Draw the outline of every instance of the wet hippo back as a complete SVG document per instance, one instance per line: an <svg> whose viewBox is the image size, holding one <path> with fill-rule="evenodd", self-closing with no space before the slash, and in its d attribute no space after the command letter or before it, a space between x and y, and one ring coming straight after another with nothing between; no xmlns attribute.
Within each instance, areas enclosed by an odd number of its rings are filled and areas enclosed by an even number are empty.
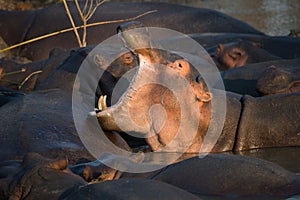
<svg viewBox="0 0 300 200"><path fill-rule="evenodd" d="M100 199L112 200L119 199L143 199L147 200L158 199L169 199L180 200L187 199L191 200L195 200L200 199L192 194L172 185L167 184L159 181L143 179L127 179L123 180L118 180L110 181L88 185L79 189L70 195L65 199L69 200L84 199L89 199L93 200Z"/></svg>
<svg viewBox="0 0 300 200"><path fill-rule="evenodd" d="M257 98L255 98L246 95L243 100L243 107L239 125L238 133L237 134L235 150L239 151L241 150L259 148L294 146L299 146L300 138L299 134L300 130L299 116L300 110L300 93L294 93L296 94L280 95L274 95Z"/></svg>
<svg viewBox="0 0 300 200"><path fill-rule="evenodd" d="M150 10L156 10L158 11L138 19L147 26L163 27L173 29L184 33L205 32L231 32L257 34L263 34L247 24L219 12L207 9L197 8L165 3L150 3L146 2L140 3L110 2L106 2L98 8L94 15L88 23L128 18L136 16ZM31 18L23 22L18 22L19 19L27 16L28 12L19 12L15 24L12 20L0 21L0 34L8 44L14 44L23 40L27 40L45 34L71 27L69 21L62 3L40 10L36 10L34 14L30 13L35 18L34 22ZM78 46L76 39L73 32L57 35L53 37L38 41L21 47L21 55L25 56L33 60L41 59L46 57L51 49L57 46L67 48L72 48ZM88 28L87 39L88 44L97 44L116 33L116 27L120 24L116 23L109 24ZM31 28L15 30L14 33L26 35L22 37L16 35L17 40L9 36L11 26L18 27L23 27L26 23ZM78 13L74 3L68 2L72 13ZM75 24L81 24L78 14L74 14L74 18ZM9 20L13 14L7 12L7 17L3 12L2 15Z"/></svg>
<svg viewBox="0 0 300 200"><path fill-rule="evenodd" d="M300 61L299 59L293 59L289 60L280 60L264 62L260 63L250 64L246 66L241 68L237 68L221 72L221 75L223 79L225 88L226 90L234 92L241 94L247 94L256 97L260 95L257 90L257 82L263 75L269 67L273 65L277 67L285 70L294 72L299 71L299 67ZM261 84L260 88L266 87L267 82L263 83L259 83ZM300 80L298 73L293 73L297 78L296 79Z"/></svg>
<svg viewBox="0 0 300 200"><path fill-rule="evenodd" d="M153 176L153 179L169 183L195 194L220 195L224 195L228 196L233 195L236 197L247 196L256 196L255 200L259 196L288 196L296 194L299 192L299 177L294 174L270 162L243 156L220 154L207 155L203 158L195 157L167 167L156 175Z"/></svg>
<svg viewBox="0 0 300 200"><path fill-rule="evenodd" d="M49 157L63 156L67 155L71 162L76 162L78 159L83 157L93 159L83 146L77 133L73 122L71 106L71 97L66 95L64 91L57 89L56 90L42 91L26 95L8 103L0 108L1 116L5 116L0 122L1 127L0 134L2 138L0 144L2 150L0 153L0 160L11 159L18 159L28 152L36 152Z"/></svg>

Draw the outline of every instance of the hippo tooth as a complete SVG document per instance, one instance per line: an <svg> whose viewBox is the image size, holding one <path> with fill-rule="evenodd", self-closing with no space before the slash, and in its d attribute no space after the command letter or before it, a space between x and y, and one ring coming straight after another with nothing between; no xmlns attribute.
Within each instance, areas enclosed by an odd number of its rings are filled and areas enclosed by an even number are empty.
<svg viewBox="0 0 300 200"><path fill-rule="evenodd" d="M98 102L98 108L100 111L107 110L107 104L106 103L107 95L101 96L103 95L101 95Z"/></svg>

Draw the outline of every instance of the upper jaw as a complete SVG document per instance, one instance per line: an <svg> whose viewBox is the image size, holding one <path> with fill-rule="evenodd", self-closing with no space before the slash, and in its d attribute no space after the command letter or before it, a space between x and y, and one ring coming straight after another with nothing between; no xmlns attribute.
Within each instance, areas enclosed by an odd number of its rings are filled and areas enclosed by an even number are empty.
<svg viewBox="0 0 300 200"><path fill-rule="evenodd" d="M138 55L140 54L147 54L147 52L145 53L144 52L145 49L150 49L155 47L155 46L149 34L148 30L141 22L137 21L133 21L131 22L125 23L121 25L117 28L119 39L123 42L124 46L131 50L134 54Z"/></svg>

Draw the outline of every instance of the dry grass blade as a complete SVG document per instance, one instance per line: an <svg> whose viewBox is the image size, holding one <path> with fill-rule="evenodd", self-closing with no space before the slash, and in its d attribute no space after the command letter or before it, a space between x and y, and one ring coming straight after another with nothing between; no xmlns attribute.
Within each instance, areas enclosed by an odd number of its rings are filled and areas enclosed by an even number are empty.
<svg viewBox="0 0 300 200"><path fill-rule="evenodd" d="M0 53L16 48L33 42L41 40L47 38L64 33L69 32L73 30L73 28L67 28L69 29L65 29L51 33L34 38L17 44L11 46L1 50L0 49ZM115 23L119 23L128 21L135 20L139 18L152 13L157 12L157 10L151 10L131 18L114 20L108 21L97 22L89 24L86 25L86 27L98 26L101 25ZM85 26L81 25L83 26L78 26L74 28L78 29L82 28Z"/></svg>

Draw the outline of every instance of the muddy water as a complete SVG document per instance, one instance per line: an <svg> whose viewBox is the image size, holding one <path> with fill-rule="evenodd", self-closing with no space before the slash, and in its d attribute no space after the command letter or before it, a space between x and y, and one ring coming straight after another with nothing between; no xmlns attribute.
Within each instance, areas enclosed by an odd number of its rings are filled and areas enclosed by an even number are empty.
<svg viewBox="0 0 300 200"><path fill-rule="evenodd" d="M289 34L291 29L300 29L300 0L152 0L152 2L165 2L182 4L191 6L196 7L208 8L220 11L248 23L257 29L270 35L276 36L281 35L285 35ZM141 2L146 0L129 0L135 2ZM110 0L113 1L119 1L117 0Z"/></svg>
<svg viewBox="0 0 300 200"><path fill-rule="evenodd" d="M300 147L283 147L281 148L273 148L257 149L246 151L239 152L238 154L245 155L253 157L255 157L270 161L276 163L282 167L296 173L300 173Z"/></svg>
<svg viewBox="0 0 300 200"><path fill-rule="evenodd" d="M227 14L234 17L246 22L256 28L270 35L288 35L291 29L300 29L300 0L201 0L203 1L195 0L185 0L186 4L197 7L202 7L214 9Z"/></svg>

